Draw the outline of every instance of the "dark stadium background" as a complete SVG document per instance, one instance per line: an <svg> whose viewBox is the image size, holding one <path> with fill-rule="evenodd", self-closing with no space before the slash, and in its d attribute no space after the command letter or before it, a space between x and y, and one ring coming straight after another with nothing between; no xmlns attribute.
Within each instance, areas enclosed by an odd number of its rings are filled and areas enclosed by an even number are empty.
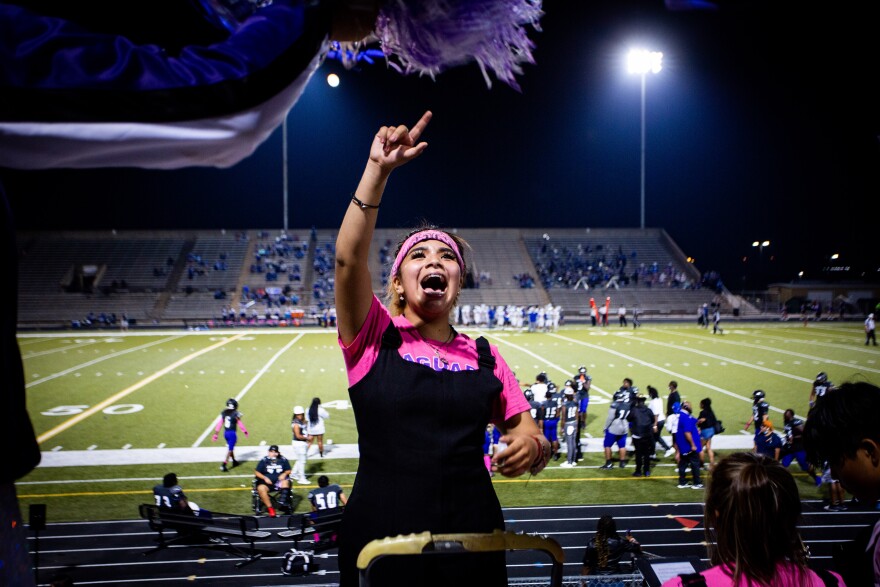
<svg viewBox="0 0 880 587"><path fill-rule="evenodd" d="M646 226L665 228L701 271L719 270L727 286L735 290L772 280L791 281L803 269L806 277L871 278L880 264L869 239L875 233L880 189L875 31L870 5L720 0L716 11L674 10L660 1L608 0L546 0L542 31L534 34L536 65L525 68L521 94L497 82L488 90L476 65L452 70L433 80L399 76L381 62L345 72L335 60L326 62L288 118L289 231L337 226L360 175L373 131L383 123L413 123L424 109L432 109L436 117L423 138L432 144L423 158L394 175L380 217L380 226L408 226L423 217L447 227L639 227L640 79L624 72L623 56L630 45L640 43L665 53L663 72L647 79ZM191 169L169 172L126 169L24 172L0 169L20 229L283 228L282 138L280 128L254 155L229 170ZM333 90L323 80L331 70L340 74L343 84ZM771 240L767 250L752 249L752 240ZM828 261L832 252L842 255L836 264ZM827 272L832 265L850 270Z"/></svg>

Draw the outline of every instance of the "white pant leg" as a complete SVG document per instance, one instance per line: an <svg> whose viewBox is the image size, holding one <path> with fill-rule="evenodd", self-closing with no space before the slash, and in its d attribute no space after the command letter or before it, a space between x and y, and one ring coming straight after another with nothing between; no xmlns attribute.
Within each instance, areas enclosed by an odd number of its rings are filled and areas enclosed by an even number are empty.
<svg viewBox="0 0 880 587"><path fill-rule="evenodd" d="M301 441L295 441L292 443L293 451L294 464L292 468L292 478L298 480L305 479L305 467L307 460L307 442Z"/></svg>

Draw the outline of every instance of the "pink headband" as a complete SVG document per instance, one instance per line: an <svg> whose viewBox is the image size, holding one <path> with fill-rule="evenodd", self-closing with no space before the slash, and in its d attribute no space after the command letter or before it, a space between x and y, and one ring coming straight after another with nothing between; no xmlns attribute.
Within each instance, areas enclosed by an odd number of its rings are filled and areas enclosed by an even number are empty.
<svg viewBox="0 0 880 587"><path fill-rule="evenodd" d="M432 230L424 230L415 233L408 237L401 247L399 252L391 268L390 276L394 277L397 273L402 262L411 249L418 243L428 240L434 240L441 241L452 249L456 253L458 265L463 273L464 271L464 264L462 256L458 247L454 240L446 233L442 231Z"/></svg>

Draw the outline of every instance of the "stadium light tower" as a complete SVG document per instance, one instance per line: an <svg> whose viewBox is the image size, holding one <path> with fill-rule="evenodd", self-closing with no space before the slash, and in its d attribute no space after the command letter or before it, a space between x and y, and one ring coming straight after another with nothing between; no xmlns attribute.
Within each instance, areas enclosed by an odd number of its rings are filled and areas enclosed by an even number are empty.
<svg viewBox="0 0 880 587"><path fill-rule="evenodd" d="M755 241L752 243L752 247L760 248L759 249L759 254L762 259L763 253L763 248L767 247L771 244L769 240L765 240L763 241Z"/></svg>
<svg viewBox="0 0 880 587"><path fill-rule="evenodd" d="M758 271L763 278L763 249L771 244L769 240L764 240L762 241L753 241L752 246L754 248L759 248L759 254Z"/></svg>
<svg viewBox="0 0 880 587"><path fill-rule="evenodd" d="M662 61L663 53L639 49L631 49L628 54L627 61L628 72L641 75L641 180L640 188L641 204L640 227L645 229L645 157L646 143L645 139L646 133L646 78L648 73L659 73L662 68Z"/></svg>

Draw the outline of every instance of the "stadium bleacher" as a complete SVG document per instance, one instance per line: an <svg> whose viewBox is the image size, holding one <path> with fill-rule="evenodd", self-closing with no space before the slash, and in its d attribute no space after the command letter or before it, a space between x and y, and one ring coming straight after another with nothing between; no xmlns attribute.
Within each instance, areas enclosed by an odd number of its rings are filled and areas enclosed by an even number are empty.
<svg viewBox="0 0 880 587"><path fill-rule="evenodd" d="M245 305L249 315L266 316L277 303L279 290L284 290L283 305L290 306L295 295L297 310L312 318L334 303L332 267L336 230L302 231L300 236L264 229L230 233L223 231L98 231L22 232L19 236L19 324L21 328L67 328L89 315L126 316L137 325L218 325L224 305L236 310ZM460 303L474 305L561 306L567 321L585 321L590 298L612 297L611 320L616 319L616 307L638 308L643 317L690 319L702 303L720 303L727 314L734 303L728 291L719 296L714 287L701 283L701 275L663 229L564 229L468 228L456 230L473 247L469 255L472 287L461 290ZM626 257L626 269L619 272L622 277L639 267L685 277L682 284L675 280L640 279L638 283L622 278L617 285L605 279L586 287L586 269L602 261L604 266L617 257ZM374 291L382 297L389 259L402 235L398 229L376 229L370 261ZM530 287L523 287L522 276L534 277ZM263 267L254 272L254 259Z"/></svg>

